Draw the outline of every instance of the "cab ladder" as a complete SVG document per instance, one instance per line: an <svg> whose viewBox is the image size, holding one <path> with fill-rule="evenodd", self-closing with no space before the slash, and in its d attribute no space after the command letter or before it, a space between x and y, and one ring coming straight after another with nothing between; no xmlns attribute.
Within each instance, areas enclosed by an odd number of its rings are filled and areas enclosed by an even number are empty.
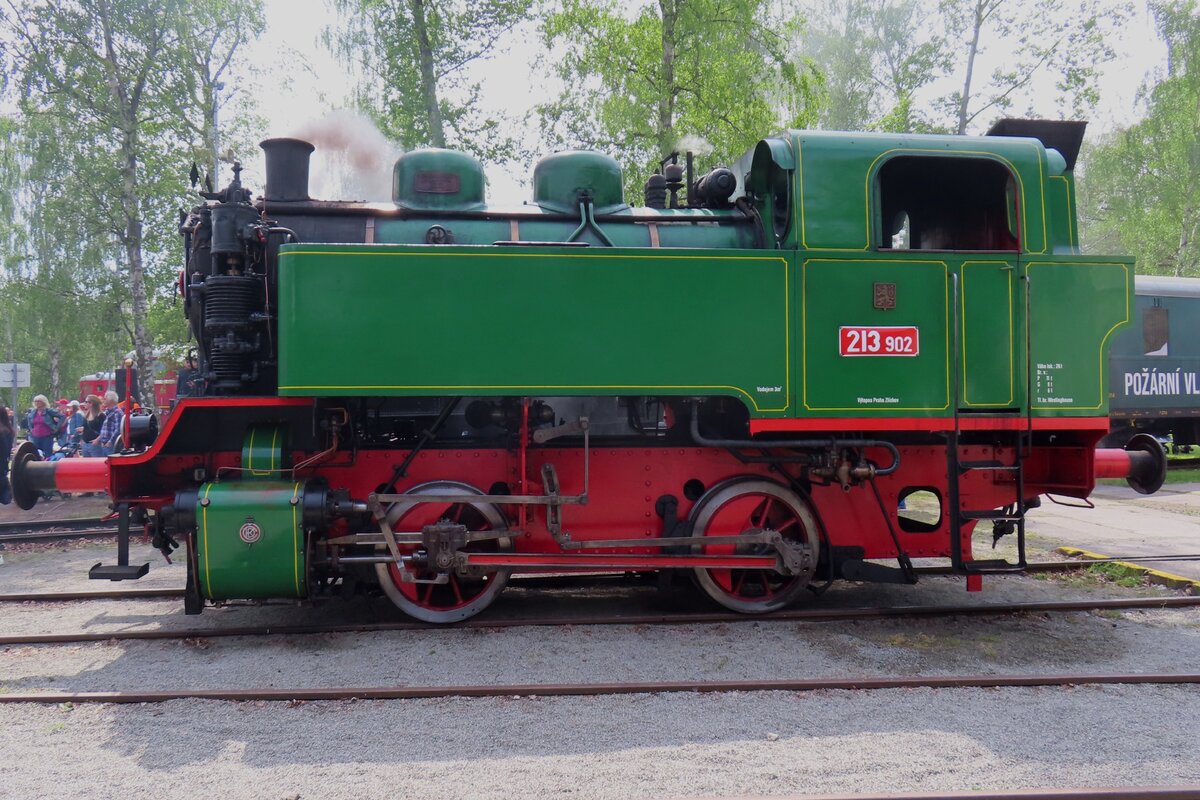
<svg viewBox="0 0 1200 800"><path fill-rule="evenodd" d="M1027 375L1024 424L1014 431L997 431L1000 447L1011 445L1015 453L1014 463L1006 464L999 460L964 460L960 458L961 436L960 397L961 379L960 303L959 276L955 273L951 275L953 295L952 380L953 429L946 435L948 493L947 502L950 527L950 554L953 571L971 575L1020 572L1027 566L1026 547L1026 513L1029 507L1026 502L1024 465L1032 447L1032 424L1029 381ZM962 477L973 472L1012 473L1015 492L1014 502L1002 509L972 509L962 507ZM1017 537L1017 562L1011 562L1005 559L966 559L963 548L962 529L968 522L993 521L993 545L1004 533L1015 532ZM1028 314L1026 314L1026 363L1028 372ZM1000 526L1012 526L1012 531L1001 532Z"/></svg>

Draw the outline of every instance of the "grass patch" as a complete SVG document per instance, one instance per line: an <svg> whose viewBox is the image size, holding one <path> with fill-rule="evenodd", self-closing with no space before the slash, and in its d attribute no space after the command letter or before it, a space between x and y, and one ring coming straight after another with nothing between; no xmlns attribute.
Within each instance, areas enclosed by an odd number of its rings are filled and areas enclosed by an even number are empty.
<svg viewBox="0 0 1200 800"><path fill-rule="evenodd" d="M1087 570L1090 574L1123 587L1131 588L1143 586L1145 580L1144 573L1132 568L1115 563L1102 563L1089 566Z"/></svg>

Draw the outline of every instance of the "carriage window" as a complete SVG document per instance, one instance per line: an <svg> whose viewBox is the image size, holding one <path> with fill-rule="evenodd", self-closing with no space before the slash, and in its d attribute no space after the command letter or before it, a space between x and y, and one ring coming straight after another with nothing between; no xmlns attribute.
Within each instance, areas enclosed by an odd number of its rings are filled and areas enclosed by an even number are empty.
<svg viewBox="0 0 1200 800"><path fill-rule="evenodd" d="M1169 324L1168 309L1160 306L1146 308L1143 317L1143 332L1144 346L1143 351L1145 356L1169 356Z"/></svg>
<svg viewBox="0 0 1200 800"><path fill-rule="evenodd" d="M878 173L877 188L882 227L878 242L881 249L936 250L1019 250L1017 194L1014 181L1006 168L994 160L969 158L900 156L887 161Z"/></svg>

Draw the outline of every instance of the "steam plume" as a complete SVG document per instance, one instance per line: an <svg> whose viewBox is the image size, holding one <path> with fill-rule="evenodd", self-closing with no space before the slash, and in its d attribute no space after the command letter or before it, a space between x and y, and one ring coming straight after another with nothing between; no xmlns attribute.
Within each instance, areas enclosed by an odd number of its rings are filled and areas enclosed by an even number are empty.
<svg viewBox="0 0 1200 800"><path fill-rule="evenodd" d="M328 199L383 201L391 198L391 172L395 159L404 151L386 138L367 117L355 111L338 110L303 125L292 135L312 143L316 148L311 164L310 193L315 198Z"/></svg>
<svg viewBox="0 0 1200 800"><path fill-rule="evenodd" d="M676 146L676 148L681 154L690 151L694 153L697 157L706 157L712 154L714 150L714 146L701 136L691 134L682 137Z"/></svg>

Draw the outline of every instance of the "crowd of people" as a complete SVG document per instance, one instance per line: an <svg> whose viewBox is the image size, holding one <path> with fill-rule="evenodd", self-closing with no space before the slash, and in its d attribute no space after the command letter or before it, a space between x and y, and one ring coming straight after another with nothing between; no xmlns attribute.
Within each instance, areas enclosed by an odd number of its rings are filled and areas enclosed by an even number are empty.
<svg viewBox="0 0 1200 800"><path fill-rule="evenodd" d="M125 410L115 391L107 391L102 398L94 394L88 395L83 403L73 400L62 399L52 405L45 395L35 395L32 406L20 421L20 427L44 459L51 460L78 456L87 457L104 457L120 449ZM0 504L7 505L13 500L8 476L10 459L18 432L17 421L8 407L0 404Z"/></svg>
<svg viewBox="0 0 1200 800"><path fill-rule="evenodd" d="M52 460L73 457L104 457L122 449L122 430L129 403L136 412L140 407L136 400L121 401L116 391L106 391L103 396L88 394L82 403L75 400L61 399L52 404L44 394L33 397L33 405L20 419L6 406L0 403L0 506L13 501L9 478L10 460L18 433L22 432L37 449L43 459ZM176 396L183 397L197 394L202 390L203 380L194 355L188 354L183 367L178 370Z"/></svg>
<svg viewBox="0 0 1200 800"><path fill-rule="evenodd" d="M102 398L94 394L88 395L82 404L77 401L62 399L53 407L45 395L36 395L33 400L33 407L26 412L22 425L30 440L38 449L43 458L52 459L76 456L93 457L110 455L119 447L124 411L116 393L109 390Z"/></svg>

